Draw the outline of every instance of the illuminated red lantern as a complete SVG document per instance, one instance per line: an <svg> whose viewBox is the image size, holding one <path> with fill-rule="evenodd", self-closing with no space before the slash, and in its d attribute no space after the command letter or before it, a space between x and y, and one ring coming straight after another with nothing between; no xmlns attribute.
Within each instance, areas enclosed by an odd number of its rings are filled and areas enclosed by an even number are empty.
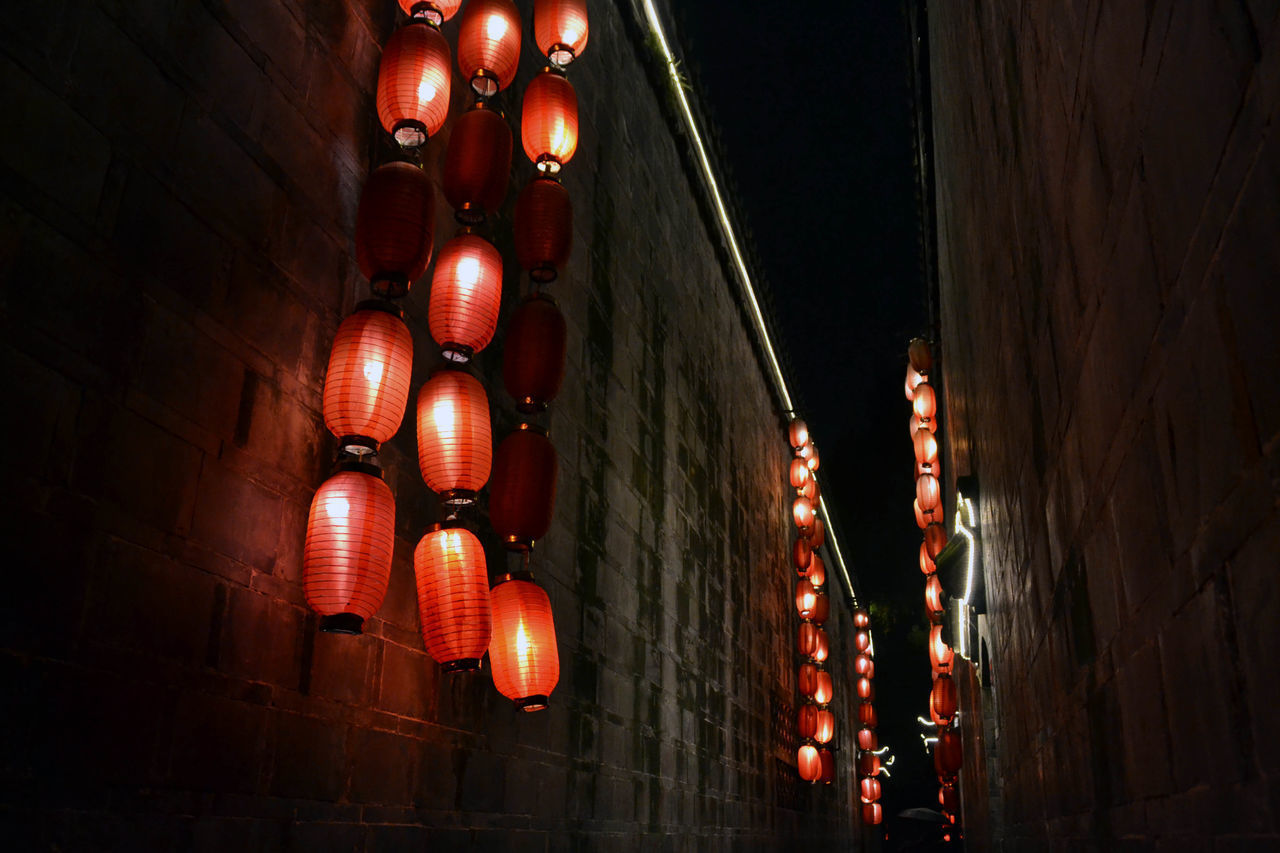
<svg viewBox="0 0 1280 853"><path fill-rule="evenodd" d="M881 825L883 818L883 812L881 803L877 802L871 803L863 803L861 810L863 823L869 825Z"/></svg>
<svg viewBox="0 0 1280 853"><path fill-rule="evenodd" d="M853 624L855 628L865 629L869 627L870 622L868 613L865 609L859 608L853 612Z"/></svg>
<svg viewBox="0 0 1280 853"><path fill-rule="evenodd" d="M936 413L936 395L932 386L927 382L921 382L915 389L913 400L913 412L923 421L932 421Z"/></svg>
<svg viewBox="0 0 1280 853"><path fill-rule="evenodd" d="M818 708L812 704L806 703L801 705L798 713L797 722L798 735L802 739L812 739L817 730Z"/></svg>
<svg viewBox="0 0 1280 853"><path fill-rule="evenodd" d="M909 343L908 354L910 365L914 370L921 374L928 374L932 367L932 354L930 345L924 338L915 338Z"/></svg>
<svg viewBox="0 0 1280 853"><path fill-rule="evenodd" d="M818 781L822 784L828 785L833 783L835 778L835 765L834 756L829 749L819 749L820 769L820 775Z"/></svg>
<svg viewBox="0 0 1280 853"><path fill-rule="evenodd" d="M809 538L812 549L820 548L825 542L825 525L821 518L815 515Z"/></svg>
<svg viewBox="0 0 1280 853"><path fill-rule="evenodd" d="M957 694L954 682L948 674L941 674L934 681L930 696L930 709L933 716L949 724L957 709Z"/></svg>
<svg viewBox="0 0 1280 853"><path fill-rule="evenodd" d="M811 473L808 468L804 460L797 457L791 461L789 471L789 480L792 487L798 489L803 489L812 479Z"/></svg>
<svg viewBox="0 0 1280 853"><path fill-rule="evenodd" d="M392 437L399 428L409 396L413 346L410 334L398 310L384 303L369 301L360 304L355 312L342 322L335 337L326 373L323 406L326 427L341 440L344 450L359 455L377 451L378 446Z"/></svg>
<svg viewBox="0 0 1280 853"><path fill-rule="evenodd" d="M915 457L919 465L930 467L938 461L938 446L936 437L933 432L926 430L917 430L913 438Z"/></svg>
<svg viewBox="0 0 1280 853"><path fill-rule="evenodd" d="M550 601L545 591L525 575L503 575L491 590L493 635L489 650L494 685L501 694L514 701L518 710L534 711L546 708L559 677L558 650Z"/></svg>
<svg viewBox="0 0 1280 853"><path fill-rule="evenodd" d="M811 663L804 663L799 667L798 674L798 689L801 694L807 697L812 697L817 688L817 676L819 671L815 665Z"/></svg>
<svg viewBox="0 0 1280 853"><path fill-rule="evenodd" d="M466 504L474 501L475 495L488 479L492 460L492 444L488 403L483 386L473 377L459 370L444 369L436 371L421 388L417 402L417 430L420 470L427 485L447 504Z"/></svg>
<svg viewBox="0 0 1280 853"><path fill-rule="evenodd" d="M558 469L558 460L554 446L542 430L527 423L521 423L500 445L495 456L490 489L489 512L492 526L507 549L522 552L530 550L535 540L543 538L549 530L553 515Z"/></svg>
<svg viewBox="0 0 1280 853"><path fill-rule="evenodd" d="M831 673L824 670L820 670L816 673L815 682L815 688L812 694L812 698L816 704L825 705L829 703L833 697L833 681Z"/></svg>
<svg viewBox="0 0 1280 853"><path fill-rule="evenodd" d="M800 495L807 497L811 502L816 505L819 495L819 488L816 478L810 477L798 491Z"/></svg>
<svg viewBox="0 0 1280 853"><path fill-rule="evenodd" d="M864 701L873 701L875 697L873 679L869 677L864 676L857 679L856 686L857 696Z"/></svg>
<svg viewBox="0 0 1280 853"><path fill-rule="evenodd" d="M816 644L812 656L816 662L821 663L825 661L829 654L829 641L828 636L825 631L817 628Z"/></svg>
<svg viewBox="0 0 1280 853"><path fill-rule="evenodd" d="M881 784L877 777L867 777L860 780L860 798L863 803L874 803L880 799L882 791Z"/></svg>
<svg viewBox="0 0 1280 853"><path fill-rule="evenodd" d="M943 629L941 625L933 625L930 630L929 645L931 664L934 673L947 673L951 671L954 654L953 649L943 640L942 633Z"/></svg>
<svg viewBox="0 0 1280 853"><path fill-rule="evenodd" d="M378 468L366 463L346 462L317 490L310 507L303 554L304 595L309 606L322 616L320 627L325 632L359 634L364 621L372 616L380 606L387 591L394 545L395 507L394 499Z"/></svg>
<svg viewBox="0 0 1280 853"><path fill-rule="evenodd" d="M829 610L830 604L828 596L818 591L815 599L815 603L812 616L812 620L815 624L820 625L825 624L829 617Z"/></svg>
<svg viewBox="0 0 1280 853"><path fill-rule="evenodd" d="M855 658L855 673L861 676L874 677L874 665L873 658L868 654L864 652L859 654Z"/></svg>
<svg viewBox="0 0 1280 853"><path fill-rule="evenodd" d="M822 769L820 757L817 748L809 744L805 744L800 747L797 754L797 769L802 780L809 782L815 782L820 778Z"/></svg>
<svg viewBox="0 0 1280 853"><path fill-rule="evenodd" d="M922 541L919 552L919 565L923 574L930 575L936 572L936 565L928 551L927 543Z"/></svg>
<svg viewBox="0 0 1280 853"><path fill-rule="evenodd" d="M801 496L796 498L793 504L793 518L797 527L803 530L810 528L814 519L814 513L812 504L808 498Z"/></svg>
<svg viewBox="0 0 1280 853"><path fill-rule="evenodd" d="M918 499L913 499L913 508L916 524L922 530L926 528L930 522L930 518L926 517L921 510Z"/></svg>
<svg viewBox="0 0 1280 853"><path fill-rule="evenodd" d="M817 648L818 640L818 634L822 630L811 622L805 621L799 625L797 637L797 651L801 656L812 658Z"/></svg>
<svg viewBox="0 0 1280 853"><path fill-rule="evenodd" d="M458 65L464 79L468 80L474 92L483 97L489 97L506 88L514 80L521 50L521 23L519 11L512 0L469 0L460 18L458 40Z"/></svg>
<svg viewBox="0 0 1280 853"><path fill-rule="evenodd" d="M526 88L522 106L521 136L525 153L541 174L554 175L575 155L578 139L578 102L572 84L560 73L549 67L534 78Z"/></svg>
<svg viewBox="0 0 1280 853"><path fill-rule="evenodd" d="M528 271L532 280L544 284L553 281L568 262L572 246L572 207L568 193L556 180L546 177L536 177L527 184L518 197L514 213L514 240L517 259L523 269Z"/></svg>
<svg viewBox="0 0 1280 853"><path fill-rule="evenodd" d="M448 672L478 670L491 638L491 619L488 577L483 547L474 534L462 527L436 525L432 526L419 542L413 555L421 626L426 651Z"/></svg>
<svg viewBox="0 0 1280 853"><path fill-rule="evenodd" d="M807 466L808 466L811 472L818 470L820 466L820 455L816 444L810 444L811 450L809 454L805 457Z"/></svg>
<svg viewBox="0 0 1280 853"><path fill-rule="evenodd" d="M795 595L795 604L797 612L801 619L811 619L814 613L817 597L811 582L806 578L802 578L797 581Z"/></svg>
<svg viewBox="0 0 1280 853"><path fill-rule="evenodd" d="M533 17L535 38L539 51L557 66L565 67L580 55L587 42L589 32L586 0L535 0Z"/></svg>
<svg viewBox="0 0 1280 853"><path fill-rule="evenodd" d="M937 478L929 474L924 474L916 480L916 499L921 510L925 512L933 510L938 504L940 497L940 488Z"/></svg>
<svg viewBox="0 0 1280 853"><path fill-rule="evenodd" d="M430 260L433 248L435 196L432 182L422 169L409 163L391 162L375 169L365 183L357 210L355 233L356 258L361 272L370 282L375 294L396 297L405 295L413 282L422 276Z"/></svg>
<svg viewBox="0 0 1280 853"><path fill-rule="evenodd" d="M939 803L945 811L955 815L959 810L959 798L958 791L953 785L941 785L939 791Z"/></svg>
<svg viewBox="0 0 1280 853"><path fill-rule="evenodd" d="M825 585L825 565L819 554L812 552L810 566L806 575L815 588Z"/></svg>
<svg viewBox="0 0 1280 853"><path fill-rule="evenodd" d="M478 101L472 108L458 117L450 135L442 178L443 191L459 220L466 223L478 223L501 206L508 189L513 143L511 130L499 112Z"/></svg>
<svg viewBox="0 0 1280 853"><path fill-rule="evenodd" d="M860 776L871 777L878 775L880 768L880 764L879 757L871 752L862 752L858 757L857 763L858 767L858 772Z"/></svg>
<svg viewBox="0 0 1280 853"><path fill-rule="evenodd" d="M909 433L913 440L915 435L921 428L931 432L936 432L937 424L936 419L923 420L913 412L909 419Z"/></svg>
<svg viewBox="0 0 1280 853"><path fill-rule="evenodd" d="M936 560L937 556L947 544L947 534L945 528L939 523L930 523L925 529L924 534L924 540L928 555L932 558Z"/></svg>
<svg viewBox="0 0 1280 853"><path fill-rule="evenodd" d="M858 710L859 722L866 727L875 728L878 721L874 706L872 702L860 702Z"/></svg>
<svg viewBox="0 0 1280 853"><path fill-rule="evenodd" d="M423 18L437 25L451 19L461 5L462 0L431 0L427 3L422 0L399 0L399 5L405 13L414 18Z"/></svg>
<svg viewBox="0 0 1280 853"><path fill-rule="evenodd" d="M963 760L963 748L962 739L959 732L951 728L938 731L938 740L934 745L933 754L935 771L939 776L954 777L960 770Z"/></svg>
<svg viewBox="0 0 1280 853"><path fill-rule="evenodd" d="M802 446L797 447L795 451L797 456L806 461L806 466L814 450L814 445L810 436Z"/></svg>
<svg viewBox="0 0 1280 853"><path fill-rule="evenodd" d="M922 375L909 365L908 364L904 386L905 394L907 401L912 401L914 396L914 388L924 379Z"/></svg>
<svg viewBox="0 0 1280 853"><path fill-rule="evenodd" d="M429 326L432 336L440 346L443 356L450 361L465 363L490 342L496 328L501 300L503 271L501 254L490 242L474 234L464 231L448 241L442 249L434 269L428 310Z"/></svg>
<svg viewBox="0 0 1280 853"><path fill-rule="evenodd" d="M447 117L450 99L451 61L448 43L438 29L421 19L415 19L392 34L383 50L377 83L376 108L383 127L405 148L418 148L442 127Z"/></svg>
<svg viewBox="0 0 1280 853"><path fill-rule="evenodd" d="M790 422L788 434L790 443L793 449L798 450L808 444L809 434L806 422L803 419L795 418Z"/></svg>
<svg viewBox="0 0 1280 853"><path fill-rule="evenodd" d="M809 540L802 536L797 536L793 543L793 554L792 552L793 565L801 576L805 576L812 561L812 553Z"/></svg>
<svg viewBox="0 0 1280 853"><path fill-rule="evenodd" d="M866 652L870 645L870 633L865 629L860 629L855 632L854 638L855 648L860 652Z"/></svg>
<svg viewBox="0 0 1280 853"><path fill-rule="evenodd" d="M833 712L827 709L816 709L815 716L815 731L812 736L815 741L820 744L826 744L830 742L834 736L834 731L835 717Z"/></svg>
<svg viewBox="0 0 1280 853"><path fill-rule="evenodd" d="M503 379L507 391L516 401L516 408L525 414L540 411L557 395L563 380L567 337L566 323L554 299L544 293L533 293L527 297L516 310L507 327L504 342Z"/></svg>
<svg viewBox="0 0 1280 853"><path fill-rule="evenodd" d="M943 593L941 583L936 574L927 577L925 592L925 602L926 610L932 622L939 620L944 612Z"/></svg>
<svg viewBox="0 0 1280 853"><path fill-rule="evenodd" d="M857 733L856 740L859 749L865 751L873 751L879 748L878 739L875 731L868 727L862 727Z"/></svg>

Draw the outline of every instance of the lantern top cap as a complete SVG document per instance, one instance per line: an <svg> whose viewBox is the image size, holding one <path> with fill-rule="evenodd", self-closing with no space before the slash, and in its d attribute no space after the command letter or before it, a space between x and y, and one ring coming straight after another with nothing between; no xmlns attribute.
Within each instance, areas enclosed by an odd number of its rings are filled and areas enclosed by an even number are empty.
<svg viewBox="0 0 1280 853"><path fill-rule="evenodd" d="M491 586L491 589L511 581L522 581L533 582L534 580L532 571L525 569L520 570L505 572L497 576Z"/></svg>
<svg viewBox="0 0 1280 853"><path fill-rule="evenodd" d="M354 312L358 312L370 310L384 312L403 320L404 316L404 312L398 305L383 298L378 297L363 300L355 306Z"/></svg>
<svg viewBox="0 0 1280 853"><path fill-rule="evenodd" d="M533 434L543 437L549 437L549 430L542 426L527 422L521 422L516 426L515 431L527 431Z"/></svg>
<svg viewBox="0 0 1280 853"><path fill-rule="evenodd" d="M372 462L364 461L364 457L347 456L338 460L334 467L335 473L354 472L368 475L383 480L384 476L382 469Z"/></svg>

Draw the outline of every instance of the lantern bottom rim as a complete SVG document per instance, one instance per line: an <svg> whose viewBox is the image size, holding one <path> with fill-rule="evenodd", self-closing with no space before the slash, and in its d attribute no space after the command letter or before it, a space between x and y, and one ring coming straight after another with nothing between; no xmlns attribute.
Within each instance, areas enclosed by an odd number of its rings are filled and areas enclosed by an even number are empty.
<svg viewBox="0 0 1280 853"><path fill-rule="evenodd" d="M463 489L453 489L451 490L446 490L440 493L440 499L443 504L454 506L461 506L475 504L476 496L476 491Z"/></svg>
<svg viewBox="0 0 1280 853"><path fill-rule="evenodd" d="M514 702L517 709L524 712L532 712L546 709L549 705L549 697L544 694L536 694L531 696L516 698Z"/></svg>
<svg viewBox="0 0 1280 853"><path fill-rule="evenodd" d="M530 396L526 396L517 400L516 405L517 411L523 414L533 414L545 411L548 407L547 402Z"/></svg>
<svg viewBox="0 0 1280 853"><path fill-rule="evenodd" d="M423 122L412 119L401 119L392 130L392 134L396 142L403 148L412 150L420 147L425 144L428 138L428 132L426 126Z"/></svg>
<svg viewBox="0 0 1280 853"><path fill-rule="evenodd" d="M375 274L370 283L372 292L379 297L391 299L404 297L408 294L411 283L406 274L399 272L380 272Z"/></svg>
<svg viewBox="0 0 1280 853"><path fill-rule="evenodd" d="M360 435L345 435L340 437L339 441L342 452L359 457L378 454L379 443L371 437Z"/></svg>
<svg viewBox="0 0 1280 853"><path fill-rule="evenodd" d="M508 534L503 539L503 545L506 550L519 553L525 553L532 550L534 542L533 538L512 534Z"/></svg>
<svg viewBox="0 0 1280 853"><path fill-rule="evenodd" d="M448 361L458 364L464 364L471 361L475 352L474 348L466 345L450 341L446 341L441 344L441 355Z"/></svg>
<svg viewBox="0 0 1280 853"><path fill-rule="evenodd" d="M361 635L364 618L354 613L345 612L323 616L320 622L320 631L327 633L350 635Z"/></svg>
<svg viewBox="0 0 1280 853"><path fill-rule="evenodd" d="M446 662L441 664L443 671L450 673L477 671L481 669L481 658L464 658Z"/></svg>

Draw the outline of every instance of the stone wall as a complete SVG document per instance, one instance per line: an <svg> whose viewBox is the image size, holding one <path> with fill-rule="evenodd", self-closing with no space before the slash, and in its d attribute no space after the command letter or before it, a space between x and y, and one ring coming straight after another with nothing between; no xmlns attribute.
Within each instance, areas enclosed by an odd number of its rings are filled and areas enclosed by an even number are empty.
<svg viewBox="0 0 1280 853"><path fill-rule="evenodd" d="M410 552L435 510L418 473L410 421L381 456L398 503L396 557L388 599L359 638L321 634L303 599L299 565L308 503L336 453L319 413L326 358L337 323L368 290L353 263L352 222L364 175L388 153L371 100L380 51L396 17L391 0L119 2L14 7L0 33L0 199L7 468L4 517L11 530L0 660L6 692L0 816L11 849L414 850L790 849L796 838L848 842L853 836L849 708L840 710L840 780L829 789L798 788L786 736L795 688L783 423L734 298L716 233L703 214L634 8L594 2L590 45L571 75L581 98L582 140L565 179L576 209L574 260L553 289L569 321L568 381L548 420L561 463L555 524L532 561L553 602L562 674L549 712L519 715L482 674L445 677L422 651ZM436 359L426 327L427 284L408 297L417 388ZM500 381L501 339L479 357L499 437L516 422ZM840 685L851 685L848 613L837 591L831 626ZM509 260L514 195L532 171L517 147L512 187L494 234ZM510 261L504 290L504 319L525 288ZM518 92L539 66L526 45ZM482 517L492 571L504 559ZM436 139L425 156L436 178L444 140ZM442 200L436 246L452 232Z"/></svg>
<svg viewBox="0 0 1280 853"><path fill-rule="evenodd" d="M1280 42L1274 3L1082 2L1032 5L930 4L942 334L951 474L977 476L991 629L990 654L996 724L987 770L999 784L1004 816L992 831L997 849L1209 849L1257 849L1280 836L1280 753L1275 744L1276 551L1279 544L1280 404L1274 385L1280 361L1274 329L1280 268L1280 156L1275 131L1280 80ZM981 827L985 780L969 779L965 819ZM977 724L969 727L969 747L982 735Z"/></svg>

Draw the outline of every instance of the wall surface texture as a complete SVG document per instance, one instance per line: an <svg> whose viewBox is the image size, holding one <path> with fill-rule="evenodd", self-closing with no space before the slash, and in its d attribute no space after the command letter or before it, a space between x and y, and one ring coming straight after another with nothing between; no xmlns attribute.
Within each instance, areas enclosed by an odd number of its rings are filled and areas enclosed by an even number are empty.
<svg viewBox="0 0 1280 853"><path fill-rule="evenodd" d="M1004 809L1002 819L970 841L1008 850L1086 849L1271 850L1280 838L1280 748L1275 735L1280 621L1275 573L1280 537L1280 406L1275 284L1280 278L1280 142L1277 138L1280 50L1276 4L1263 2L1079 2L1047 4L930 4L942 335L951 477L972 473L978 480L990 622L991 697L983 710L996 718L987 767ZM969 825L981 828L984 780L966 778ZM967 746L976 749L982 726L973 725Z"/></svg>
<svg viewBox="0 0 1280 853"><path fill-rule="evenodd" d="M849 694L838 698L842 773L831 788L800 789L793 774L794 641L783 426L693 183L632 7L593 1L590 44L571 74L581 99L582 141L565 179L575 207L575 249L568 273L552 287L569 321L568 380L547 421L561 460L555 523L532 562L555 607L562 676L548 712L519 715L483 674L444 676L422 650L410 553L435 509L418 473L411 418L381 456L398 505L395 567L387 600L359 638L321 634L303 599L299 568L307 508L337 449L318 412L329 346L338 322L368 290L352 261L354 212L365 174L388 153L371 100L380 51L398 13L392 0L140 2L19 4L0 29L0 266L8 553L0 651L5 696L0 815L8 850L647 850L792 849L798 838L851 842ZM511 207L530 171L518 138L512 188L493 234L508 258L503 321L525 289L511 254ZM501 337L478 360L500 437L517 421L500 384ZM426 282L406 300L415 343L415 390L436 360L426 325ZM834 588L831 625L838 688L851 684L848 612ZM517 95L540 64L527 43L520 78L503 103L516 124ZM481 511L477 516L494 572L505 560ZM436 180L445 137L432 141L424 160ZM442 199L436 247L453 231Z"/></svg>

